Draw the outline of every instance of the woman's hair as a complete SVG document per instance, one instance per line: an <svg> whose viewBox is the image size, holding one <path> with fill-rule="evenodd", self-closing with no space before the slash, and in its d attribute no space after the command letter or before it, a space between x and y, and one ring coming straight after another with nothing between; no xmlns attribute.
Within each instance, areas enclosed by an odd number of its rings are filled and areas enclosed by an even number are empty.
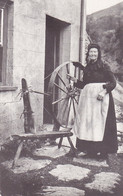
<svg viewBox="0 0 123 196"><path fill-rule="evenodd" d="M90 49L92 48L96 48L98 51L98 56L96 66L95 68L103 68L103 63L101 59L101 53L100 46L97 44L89 44L88 46L88 50L86 56L86 61L88 66L90 64L88 58Z"/></svg>

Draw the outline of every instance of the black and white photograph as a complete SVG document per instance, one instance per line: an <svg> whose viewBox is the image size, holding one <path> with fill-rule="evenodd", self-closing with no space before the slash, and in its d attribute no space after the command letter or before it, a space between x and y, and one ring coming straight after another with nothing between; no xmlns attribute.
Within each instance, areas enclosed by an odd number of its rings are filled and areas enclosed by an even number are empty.
<svg viewBox="0 0 123 196"><path fill-rule="evenodd" d="M0 0L0 196L123 196L123 0Z"/></svg>

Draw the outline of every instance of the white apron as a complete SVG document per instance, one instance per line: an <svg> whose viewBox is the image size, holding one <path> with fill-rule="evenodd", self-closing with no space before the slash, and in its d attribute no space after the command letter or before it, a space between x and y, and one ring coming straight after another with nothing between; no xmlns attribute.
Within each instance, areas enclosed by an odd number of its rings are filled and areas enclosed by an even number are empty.
<svg viewBox="0 0 123 196"><path fill-rule="evenodd" d="M87 84L81 91L78 107L77 111L74 125L73 129L77 138L84 140L91 141L102 141L103 139L105 128L106 120L108 111L109 101L109 94L106 94L102 101L97 100L97 97L99 93L103 90L103 84L105 83L89 83L91 84Z"/></svg>

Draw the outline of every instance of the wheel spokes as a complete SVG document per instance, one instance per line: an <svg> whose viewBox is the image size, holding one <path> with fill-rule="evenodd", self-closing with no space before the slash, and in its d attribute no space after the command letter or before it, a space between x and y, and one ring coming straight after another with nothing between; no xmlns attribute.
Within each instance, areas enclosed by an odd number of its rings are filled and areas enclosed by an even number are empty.
<svg viewBox="0 0 123 196"><path fill-rule="evenodd" d="M74 71L74 77L76 77L77 69L75 66Z"/></svg>
<svg viewBox="0 0 123 196"><path fill-rule="evenodd" d="M58 107L58 112L57 117L60 123L65 124L66 124L66 118L68 106L69 98L66 98L63 102L62 101Z"/></svg>
<svg viewBox="0 0 123 196"><path fill-rule="evenodd" d="M73 100L74 99L77 104L78 104L78 102L74 96Z"/></svg>
<svg viewBox="0 0 123 196"><path fill-rule="evenodd" d="M70 73L69 68L69 64L66 64L67 75L68 74Z"/></svg>
<svg viewBox="0 0 123 196"><path fill-rule="evenodd" d="M67 122L66 126L68 126L69 118L71 107L72 99L70 97L69 102L70 100L69 106L67 118L66 122Z"/></svg>
<svg viewBox="0 0 123 196"><path fill-rule="evenodd" d="M54 71L50 79L50 82L48 88L48 92L50 93L52 101L52 112L58 121L60 126L70 126L74 123L71 124L72 121L73 123L74 118L77 114L77 111L76 111L78 103L78 90L74 86L70 79L67 78L67 74L71 74L70 75L75 77L78 78L79 73L79 69L74 66L70 66L73 64L70 62L66 62L57 67Z"/></svg>
<svg viewBox="0 0 123 196"><path fill-rule="evenodd" d="M74 100L72 98L73 104L74 116L76 116L76 112Z"/></svg>
<svg viewBox="0 0 123 196"><path fill-rule="evenodd" d="M68 91L68 88L65 83L61 77L59 73L58 72L58 77L63 84L66 88Z"/></svg>
<svg viewBox="0 0 123 196"><path fill-rule="evenodd" d="M55 83L53 84L57 87L66 94L68 93L57 84Z"/></svg>
<svg viewBox="0 0 123 196"><path fill-rule="evenodd" d="M53 102L52 101L52 105L56 104L64 100L65 98L66 100L65 96L64 98L59 99Z"/></svg>

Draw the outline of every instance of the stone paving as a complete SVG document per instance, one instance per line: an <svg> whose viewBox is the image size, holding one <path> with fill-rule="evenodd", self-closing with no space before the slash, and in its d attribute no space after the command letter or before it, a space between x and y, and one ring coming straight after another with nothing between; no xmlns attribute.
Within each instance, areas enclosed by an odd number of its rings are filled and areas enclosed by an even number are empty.
<svg viewBox="0 0 123 196"><path fill-rule="evenodd" d="M85 191L77 189L78 188L66 187L55 187L57 186L51 187L49 186L44 189L43 190L44 194L43 192L42 196L85 196Z"/></svg>
<svg viewBox="0 0 123 196"><path fill-rule="evenodd" d="M65 162L65 164L61 162L56 163L58 162L55 160L60 160L68 154L69 150L70 150L69 145L67 140L63 140L63 144L69 147L65 147L63 146L59 149L58 150L58 146L53 146L47 145L39 149L36 149L33 154L38 158L35 160L31 158L20 158L17 163L17 166L13 169L11 168L12 164L12 160L2 163L4 166L8 168L16 174L28 172L28 171L39 170L50 166L53 162L53 161L56 161L55 163L54 167L48 170L49 175L55 179L61 184L58 186L55 184L51 186L48 185L44 187L43 188L39 195L52 196L73 196L71 195L78 196L84 196L87 190L90 190L97 191L100 193L113 194L121 182L121 177L118 173L113 171L112 173L110 170L110 166L107 162L106 160L99 160L88 158L81 154L76 157L70 156L72 157L65 159L67 160L71 159L70 163ZM81 188L79 187L80 188L73 187L74 185L74 181L79 183L80 185L81 183ZM92 169L97 167L98 168L96 173L92 173ZM73 136L73 142L75 146L75 139ZM108 171L104 172L103 169ZM70 183L71 181L72 185L71 187ZM67 183L66 186L64 183ZM43 176L42 174L42 178L43 180ZM109 157L110 159L110 154ZM63 181L63 185L62 184Z"/></svg>
<svg viewBox="0 0 123 196"><path fill-rule="evenodd" d="M113 193L113 188L114 190L119 183L121 179L120 180L121 176L117 173L106 172L102 172L100 173L95 175L94 178L95 178L93 182L86 184L85 187L91 189L91 190L95 190L99 191L103 193Z"/></svg>
<svg viewBox="0 0 123 196"><path fill-rule="evenodd" d="M49 174L57 178L58 182L59 181L69 182L73 180L81 181L85 179L89 179L89 174L91 173L91 169L87 169L86 166L88 165L101 167L109 167L109 165L103 160L104 161L99 161L91 159L84 158L81 156L79 157L73 157L73 164L57 164L55 168L50 170ZM13 169L11 168L12 164L12 159L11 161L7 161L3 163L2 164L7 167L16 174L23 173L33 170L38 170L47 166L51 164L53 160L48 160L48 155L50 159L51 157L55 160L56 158L61 157L61 152L63 157L63 155L67 154L69 147L66 151L66 148L62 147L59 150L57 146L47 146L42 149L43 150L40 149L36 150L34 154L39 156L43 156L47 155L46 159L41 159L35 160L31 158L20 158L17 163L17 166ZM84 185L86 189L99 191L101 193L108 193L112 194L120 182L121 181L121 177L118 173L106 172L101 172L92 176L92 181L89 183L85 183ZM50 186L48 186L43 189L43 191L42 195L49 196L65 196L63 195L69 196L73 193L74 196L84 196L86 191L78 189L74 187ZM82 163L82 166L78 166L74 164L77 163ZM52 155L55 154L54 156Z"/></svg>
<svg viewBox="0 0 123 196"><path fill-rule="evenodd" d="M90 172L90 170L86 168L72 165L73 164L68 164L64 165L57 165L57 167L51 171L49 173L58 178L58 180L66 181L75 180L83 180L83 179L88 177L88 175Z"/></svg>
<svg viewBox="0 0 123 196"><path fill-rule="evenodd" d="M39 149L36 149L33 154L33 155L40 156L38 157L42 156L46 156L52 158L57 158L63 156L69 152L70 148L66 147L63 147L59 149L58 150L58 146L51 146L53 147L49 146L46 146Z"/></svg>
<svg viewBox="0 0 123 196"><path fill-rule="evenodd" d="M106 161L107 160L98 161L94 159L88 158L79 157L77 158L73 158L73 162L80 163L81 163L85 165L95 166L100 167L109 167L109 166Z"/></svg>
<svg viewBox="0 0 123 196"><path fill-rule="evenodd" d="M19 159L15 168L12 168L12 164L13 160L7 161L3 163L2 164L7 168L8 168L16 174L23 173L34 170L38 170L45 167L51 163L51 161L46 159L47 160L35 160L31 158L26 158L24 157Z"/></svg>

